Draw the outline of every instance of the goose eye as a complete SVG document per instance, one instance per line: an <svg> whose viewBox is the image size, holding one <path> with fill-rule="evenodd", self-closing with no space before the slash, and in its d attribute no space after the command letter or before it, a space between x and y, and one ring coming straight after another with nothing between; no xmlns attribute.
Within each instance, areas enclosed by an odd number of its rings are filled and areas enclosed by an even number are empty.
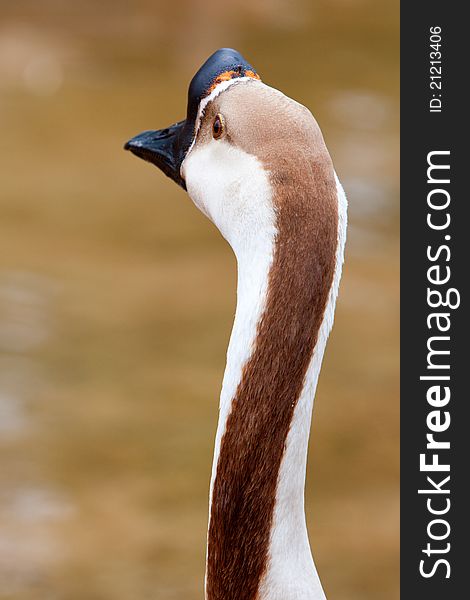
<svg viewBox="0 0 470 600"><path fill-rule="evenodd" d="M224 121L222 115L218 114L215 118L213 122L213 137L216 139L220 138L224 131Z"/></svg>

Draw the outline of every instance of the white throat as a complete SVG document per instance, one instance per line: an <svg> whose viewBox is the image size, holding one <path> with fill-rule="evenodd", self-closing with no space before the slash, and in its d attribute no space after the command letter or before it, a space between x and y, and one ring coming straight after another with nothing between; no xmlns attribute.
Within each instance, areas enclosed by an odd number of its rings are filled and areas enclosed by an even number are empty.
<svg viewBox="0 0 470 600"><path fill-rule="evenodd" d="M220 398L218 427L216 435L211 484L211 495L214 481L222 436L225 430L225 424L232 405L232 401L241 378L243 366L251 355L256 334L256 328L265 307L269 273L273 259L276 230L271 187L268 174L256 158L224 142L218 142L192 151L185 160L183 167L190 197L202 212L212 220L232 247L237 259L237 304L234 323L227 352L227 361ZM218 168L208 171L206 164L217 164ZM214 180L214 171L222 184ZM226 223L232 225L228 229Z"/></svg>

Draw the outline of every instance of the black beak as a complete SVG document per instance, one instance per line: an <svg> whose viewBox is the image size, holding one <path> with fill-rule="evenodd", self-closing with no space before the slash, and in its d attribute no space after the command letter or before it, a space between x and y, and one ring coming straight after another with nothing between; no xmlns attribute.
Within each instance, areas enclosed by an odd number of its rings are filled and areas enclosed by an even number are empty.
<svg viewBox="0 0 470 600"><path fill-rule="evenodd" d="M155 165L169 177L186 190L186 184L180 173L182 163L194 139L200 101L207 96L220 76L224 80L247 76L259 79L251 65L235 50L228 48L221 48L209 57L194 76L190 84L188 92L187 118L165 129L153 131L144 131L130 140L124 145L124 150L129 150L137 156Z"/></svg>
<svg viewBox="0 0 470 600"><path fill-rule="evenodd" d="M124 150L129 150L137 156L155 165L159 168L169 177L186 190L186 185L180 174L180 167L187 149L186 133L185 126L187 121L181 121L165 129L145 131L130 139L124 146Z"/></svg>

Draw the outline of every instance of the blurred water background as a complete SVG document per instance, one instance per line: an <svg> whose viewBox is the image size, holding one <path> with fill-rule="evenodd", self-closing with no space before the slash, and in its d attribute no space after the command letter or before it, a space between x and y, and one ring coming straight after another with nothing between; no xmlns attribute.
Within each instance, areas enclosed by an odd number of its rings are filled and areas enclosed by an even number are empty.
<svg viewBox="0 0 470 600"><path fill-rule="evenodd" d="M140 130L165 126L184 117L187 83L205 58L221 45L240 49L267 82L308 106L316 115L349 198L350 222L346 262L334 330L327 349L315 406L308 471L306 507L314 556L328 597L335 600L392 600L398 591L398 3L381 0L238 0L134 1L0 0L0 600L190 600L202 597L209 476L224 358L235 306L235 261L226 243L177 186L152 167L122 151L122 143Z"/></svg>

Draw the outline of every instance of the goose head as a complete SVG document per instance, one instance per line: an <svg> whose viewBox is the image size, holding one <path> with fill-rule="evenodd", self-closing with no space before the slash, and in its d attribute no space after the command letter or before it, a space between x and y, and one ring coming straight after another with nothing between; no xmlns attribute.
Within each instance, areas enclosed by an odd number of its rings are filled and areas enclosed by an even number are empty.
<svg viewBox="0 0 470 600"><path fill-rule="evenodd" d="M271 237L276 233L276 215L284 203L293 201L292 189L299 188L306 182L311 185L312 170L325 165L331 176L333 172L330 159L317 123L308 109L277 90L263 83L253 67L234 49L222 48L211 55L192 79L189 87L186 119L164 129L144 131L127 142L124 147L139 157L155 165L188 192L195 205L213 222L238 255L238 249L251 247L254 242L265 235Z"/></svg>

